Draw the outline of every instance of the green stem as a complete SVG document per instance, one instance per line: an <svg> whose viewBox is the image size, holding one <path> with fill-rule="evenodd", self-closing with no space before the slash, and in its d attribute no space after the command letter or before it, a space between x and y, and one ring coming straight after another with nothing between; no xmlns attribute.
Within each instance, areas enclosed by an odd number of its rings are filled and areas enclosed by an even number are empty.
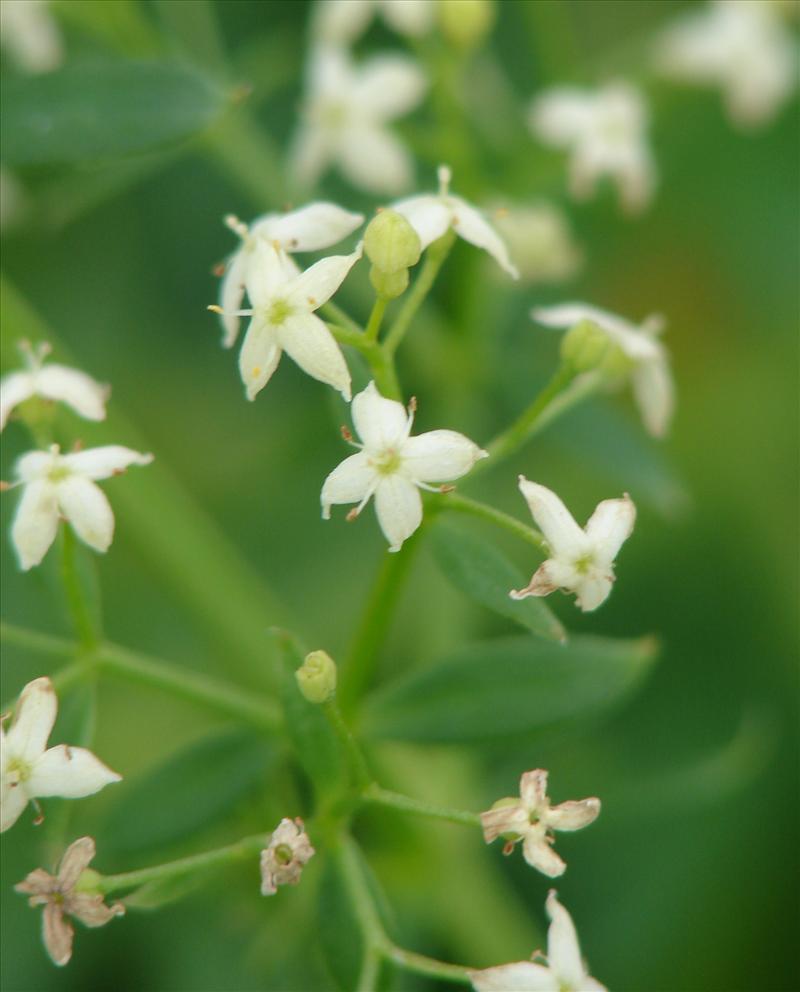
<svg viewBox="0 0 800 992"><path fill-rule="evenodd" d="M360 790L371 787L372 777L369 771L366 760L357 741L347 725L334 697L323 704L324 710L348 757L352 778L356 787Z"/></svg>
<svg viewBox="0 0 800 992"><path fill-rule="evenodd" d="M363 792L363 798L366 802L391 808L417 815L446 821L468 826L481 826L480 814L431 805L409 797L382 788L375 783L371 783Z"/></svg>
<svg viewBox="0 0 800 992"><path fill-rule="evenodd" d="M67 657L74 656L77 647L73 641L52 636L7 623L3 621L0 625L0 641L9 645L13 645L28 649L34 653L49 654Z"/></svg>
<svg viewBox="0 0 800 992"><path fill-rule="evenodd" d="M71 527L65 523L63 528L61 574L69 610L81 653L88 653L95 647L101 636L93 621L90 609L85 597L80 576L78 573L76 539Z"/></svg>
<svg viewBox="0 0 800 992"><path fill-rule="evenodd" d="M268 844L269 834L259 834L246 837L228 846L151 867L124 873L102 876L97 883L97 889L104 895L140 887L151 882L169 880L200 871L205 871L253 857Z"/></svg>
<svg viewBox="0 0 800 992"><path fill-rule="evenodd" d="M401 967L414 973L450 982L467 985L471 982L469 969L463 966L444 962L392 945L385 949L386 957Z"/></svg>
<svg viewBox="0 0 800 992"><path fill-rule="evenodd" d="M277 153L261 128L257 126L248 112L241 107L234 107L218 121L203 139L203 145L208 155L219 164L241 189L249 195L258 207L270 206L277 207L286 199L286 191L283 168Z"/></svg>
<svg viewBox="0 0 800 992"><path fill-rule="evenodd" d="M373 992L378 986L378 980L380 967L382 959L382 955L375 947L368 945L365 951L361 969L356 988L356 992Z"/></svg>
<svg viewBox="0 0 800 992"><path fill-rule="evenodd" d="M427 248L423 266L391 327L386 336L383 346L388 355L393 356L406 333L414 317L433 286L440 269L448 255L455 240L455 233L451 230Z"/></svg>
<svg viewBox="0 0 800 992"><path fill-rule="evenodd" d="M465 513L486 520L505 529L541 551L548 551L547 543L541 532L519 521L515 518L491 506L456 493L446 493L436 499L437 510Z"/></svg>
<svg viewBox="0 0 800 992"><path fill-rule="evenodd" d="M324 315L335 324L341 325L360 338L363 345L364 329L356 321L339 306L330 300L321 307L319 312Z"/></svg>
<svg viewBox="0 0 800 992"><path fill-rule="evenodd" d="M403 393L397 375L392 353L377 345L367 356L375 382L381 394L390 399L403 402Z"/></svg>
<svg viewBox="0 0 800 992"><path fill-rule="evenodd" d="M376 344L388 301L379 295L376 299L371 312L364 335L367 342Z"/></svg>

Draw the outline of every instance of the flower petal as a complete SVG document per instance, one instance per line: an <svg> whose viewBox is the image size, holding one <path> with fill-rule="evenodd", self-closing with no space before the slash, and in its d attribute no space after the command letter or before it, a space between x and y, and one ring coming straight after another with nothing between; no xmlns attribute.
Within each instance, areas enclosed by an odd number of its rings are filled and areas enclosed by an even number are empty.
<svg viewBox="0 0 800 992"><path fill-rule="evenodd" d="M231 257L220 283L219 304L221 311L220 318L223 328L223 347L228 348L232 347L237 339L240 323L240 317L234 312L241 309L245 291L245 286L248 261L248 253L242 248Z"/></svg>
<svg viewBox="0 0 800 992"><path fill-rule="evenodd" d="M56 448L50 451L32 451L20 456L15 465L15 474L18 479L27 483L42 479L54 467L58 464L60 457Z"/></svg>
<svg viewBox="0 0 800 992"><path fill-rule="evenodd" d="M29 799L20 783L8 781L4 778L0 787L0 833L4 832L14 824L27 806Z"/></svg>
<svg viewBox="0 0 800 992"><path fill-rule="evenodd" d="M382 452L389 448L401 446L407 439L409 427L409 414L400 402L383 397L376 388L375 384L372 380L365 389L354 397L351 409L353 422L359 437L367 449L377 452Z"/></svg>
<svg viewBox="0 0 800 992"><path fill-rule="evenodd" d="M528 812L520 805L495 808L479 814L485 842L490 844L502 834L509 833L521 834L528 823Z"/></svg>
<svg viewBox="0 0 800 992"><path fill-rule="evenodd" d="M327 2L314 5L312 16L312 31L316 39L323 43L348 46L364 32L373 15L373 5L368 2L353 2L353 0L327 0Z"/></svg>
<svg viewBox="0 0 800 992"><path fill-rule="evenodd" d="M562 983L577 989L582 989L586 973L582 960L576 931L570 913L558 902L556 890L551 890L546 901L546 909L552 921L548 931L548 959L551 969Z"/></svg>
<svg viewBox="0 0 800 992"><path fill-rule="evenodd" d="M454 480L466 474L478 460L489 455L461 433L449 430L436 430L413 437L409 437L402 447L402 459L403 469L412 479L425 482L444 482Z"/></svg>
<svg viewBox="0 0 800 992"><path fill-rule="evenodd" d="M299 126L292 141L289 155L290 169L301 188L308 189L314 186L335 156L336 144L330 131L313 121L304 121Z"/></svg>
<svg viewBox="0 0 800 992"><path fill-rule="evenodd" d="M597 307L582 303L569 303L551 307L535 308L531 313L533 319L546 326L562 328L569 328L583 320L588 320L600 327L625 354L635 362L650 361L663 356L663 347L649 334L644 332L628 320Z"/></svg>
<svg viewBox="0 0 800 992"><path fill-rule="evenodd" d="M125 913L125 908L123 904L118 902L108 906L103 902L103 895L86 893L72 893L65 904L69 914L80 920L86 927L95 928L105 925L115 917Z"/></svg>
<svg viewBox="0 0 800 992"><path fill-rule="evenodd" d="M633 391L646 428L654 437L663 437L666 433L673 414L675 402L674 386L666 357L640 362L633 371L632 378Z"/></svg>
<svg viewBox="0 0 800 992"><path fill-rule="evenodd" d="M153 455L149 453L144 454L120 445L107 445L61 456L61 463L72 471L93 480L101 480L120 474L132 465L144 466L153 462Z"/></svg>
<svg viewBox="0 0 800 992"><path fill-rule="evenodd" d="M325 323L312 312L289 317L281 326L275 328L276 337L284 351L298 364L300 368L315 379L332 386L340 392L349 403L351 396L351 380L349 370L341 349Z"/></svg>
<svg viewBox="0 0 800 992"><path fill-rule="evenodd" d="M329 300L339 288L353 266L361 258L362 250L360 244L356 251L348 255L330 256L319 261L303 272L291 282L287 290L287 302L302 310L315 310Z"/></svg>
<svg viewBox="0 0 800 992"><path fill-rule="evenodd" d="M108 386L98 383L91 377L81 371L56 364L47 364L35 375L36 391L43 397L65 403L73 408L80 416L93 421L102 421L106 417L105 406L110 390Z"/></svg>
<svg viewBox="0 0 800 992"><path fill-rule="evenodd" d="M601 561L610 565L616 557L621 546L632 532L636 515L636 508L627 493L623 498L604 500L597 507L586 525L585 532L594 545L596 557Z"/></svg>
<svg viewBox="0 0 800 992"><path fill-rule="evenodd" d="M46 949L53 962L58 966L65 966L71 958L74 929L64 914L61 905L54 902L48 902L43 908L42 931L43 941Z"/></svg>
<svg viewBox="0 0 800 992"><path fill-rule="evenodd" d="M536 769L522 774L520 781L520 795L523 803L529 812L539 810L546 804L547 798L548 770Z"/></svg>
<svg viewBox="0 0 800 992"><path fill-rule="evenodd" d="M247 293L254 308L266 307L295 277L296 268L283 250L275 247L271 242L260 237L254 241L248 254L245 275Z"/></svg>
<svg viewBox="0 0 800 992"><path fill-rule="evenodd" d="M573 831L581 829L590 824L598 817L601 810L601 803L599 799L593 797L578 801L567 801L549 809L546 816L547 826L553 829L561 831Z"/></svg>
<svg viewBox="0 0 800 992"><path fill-rule="evenodd" d="M367 192L377 194L398 195L411 185L414 173L413 160L406 147L388 128L367 122L360 122L355 126L348 127L343 133L337 147L337 154L342 171L353 185Z"/></svg>
<svg viewBox="0 0 800 992"><path fill-rule="evenodd" d="M47 901L47 897L58 890L58 879L43 869L38 868L30 872L23 881L14 885L14 891L33 897L28 903L33 906Z"/></svg>
<svg viewBox="0 0 800 992"><path fill-rule="evenodd" d="M520 475L519 487L529 507L535 521L543 533L555 557L578 555L587 543L585 535L561 500L554 492L542 485L529 481Z"/></svg>
<svg viewBox="0 0 800 992"><path fill-rule="evenodd" d="M13 409L34 394L34 376L28 372L14 372L2 377L0 381L0 430L4 429L9 416Z"/></svg>
<svg viewBox="0 0 800 992"><path fill-rule="evenodd" d="M591 612L598 608L609 597L613 584L613 577L610 571L605 575L595 569L589 577L582 577L577 580L572 589L576 594L576 603L583 612ZM570 588L568 585L563 588Z"/></svg>
<svg viewBox="0 0 800 992"><path fill-rule="evenodd" d="M415 61L401 55L378 55L364 63L355 80L352 92L352 100L362 114L376 121L390 120L411 111L421 100L428 86L427 76Z"/></svg>
<svg viewBox="0 0 800 992"><path fill-rule="evenodd" d="M277 367L281 356L281 349L276 339L273 326L266 324L261 317L254 317L250 322L239 357L239 371L245 387L247 399L252 401L269 380Z"/></svg>
<svg viewBox="0 0 800 992"><path fill-rule="evenodd" d="M19 559L20 567L25 571L39 564L55 539L58 525L58 512L55 486L48 479L40 479L26 484L15 515L11 531L11 538Z"/></svg>
<svg viewBox="0 0 800 992"><path fill-rule="evenodd" d="M531 129L544 143L559 147L566 147L581 139L591 125L594 114L592 95L577 87L569 86L557 86L548 90L534 100L530 108L528 121Z"/></svg>
<svg viewBox="0 0 800 992"><path fill-rule="evenodd" d="M90 837L86 836L78 839L69 846L62 857L58 870L58 880L61 890L65 891L74 887L81 874L94 858L96 852L95 841Z"/></svg>
<svg viewBox="0 0 800 992"><path fill-rule="evenodd" d="M50 678L40 677L27 684L22 691L15 709L14 721L3 742L4 751L20 759L28 765L41 757L44 752L56 718L58 703Z"/></svg>
<svg viewBox="0 0 800 992"><path fill-rule="evenodd" d="M102 763L96 756L86 749L62 744L49 749L35 762L30 776L26 783L26 788L30 796L37 797L58 796L64 798L80 798L94 794L109 784L120 781L122 777Z"/></svg>
<svg viewBox="0 0 800 992"><path fill-rule="evenodd" d="M359 452L348 457L329 474L323 485L321 495L323 518L329 519L331 505L359 503L377 486L378 476L375 470L369 463L365 453Z"/></svg>
<svg viewBox="0 0 800 992"><path fill-rule="evenodd" d="M488 252L508 274L515 279L519 278L519 272L510 260L506 245L498 234L477 210L458 197L449 197L450 201L453 206L453 216L452 225L457 234L470 243Z"/></svg>
<svg viewBox="0 0 800 992"><path fill-rule="evenodd" d="M364 214L350 212L330 202L319 201L285 214L273 215L269 218L268 229L270 238L278 241L285 251L311 252L321 250L339 242L364 222ZM258 230L254 224L254 233Z"/></svg>
<svg viewBox="0 0 800 992"><path fill-rule="evenodd" d="M528 864L552 879L561 875L566 871L566 864L555 852L540 833L534 831L524 838L523 845L523 857Z"/></svg>
<svg viewBox="0 0 800 992"><path fill-rule="evenodd" d="M381 479L375 493L375 501L376 511L382 531L390 543L390 551L394 552L399 551L404 541L413 534L422 522L422 501L418 489L409 481L397 475L390 475Z"/></svg>
<svg viewBox="0 0 800 992"><path fill-rule="evenodd" d="M399 33L411 36L421 36L431 29L434 23L436 15L436 6L429 0L382 0L382 9L384 18L388 26Z"/></svg>
<svg viewBox="0 0 800 992"><path fill-rule="evenodd" d="M532 577L528 586L523 589L510 591L509 595L512 599L520 600L530 596L547 596L557 589L562 588L573 590L577 575L575 568L570 564L554 559L549 559L542 563Z"/></svg>
<svg viewBox="0 0 800 992"><path fill-rule="evenodd" d="M68 477L57 485L58 502L62 513L74 529L79 538L92 548L102 553L106 552L113 538L114 528L114 519L113 512L106 496L95 483L84 477L75 475Z"/></svg>
<svg viewBox="0 0 800 992"><path fill-rule="evenodd" d="M404 199L392 205L392 209L403 215L409 222L419 236L422 249L424 249L434 241L443 236L451 226L453 216L451 208L437 195L422 195Z"/></svg>
<svg viewBox="0 0 800 992"><path fill-rule="evenodd" d="M476 992L559 992L560 985L548 967L529 961L521 961L497 967L469 972L469 977Z"/></svg>

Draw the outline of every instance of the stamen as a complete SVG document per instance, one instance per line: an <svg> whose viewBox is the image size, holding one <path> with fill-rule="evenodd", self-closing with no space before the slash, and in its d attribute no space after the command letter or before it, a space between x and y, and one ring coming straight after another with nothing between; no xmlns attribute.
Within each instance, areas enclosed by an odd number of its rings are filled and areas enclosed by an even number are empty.
<svg viewBox="0 0 800 992"><path fill-rule="evenodd" d="M30 801L36 813L33 823L34 826L40 826L44 821L45 817L41 806L36 798L31 798Z"/></svg>
<svg viewBox="0 0 800 992"><path fill-rule="evenodd" d="M446 197L449 193L449 188L452 177L452 172L449 166L445 165L440 165L438 168L437 173L439 185L439 194Z"/></svg>
<svg viewBox="0 0 800 992"><path fill-rule="evenodd" d="M227 266L225 262L219 262L212 266L211 271L212 275L218 278L222 277L225 273Z"/></svg>
<svg viewBox="0 0 800 992"><path fill-rule="evenodd" d="M514 841L508 841L503 845L502 853L504 856L508 856L513 853L514 849Z"/></svg>
<svg viewBox="0 0 800 992"><path fill-rule="evenodd" d="M236 216L231 213L224 218L224 224L231 230L244 240L249 236L249 227Z"/></svg>

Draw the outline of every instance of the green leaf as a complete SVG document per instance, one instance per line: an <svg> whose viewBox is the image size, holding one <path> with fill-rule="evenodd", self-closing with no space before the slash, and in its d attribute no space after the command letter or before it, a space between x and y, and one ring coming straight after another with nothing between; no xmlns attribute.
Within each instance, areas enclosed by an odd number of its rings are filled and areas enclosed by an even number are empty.
<svg viewBox="0 0 800 992"><path fill-rule="evenodd" d="M438 524L433 534L433 546L437 561L444 575L462 592L476 602L499 614L516 622L537 635L551 640L562 641L566 640L566 630L543 600L530 597L517 602L509 597L509 590L523 588L528 580L500 551L482 538L460 527Z"/></svg>
<svg viewBox="0 0 800 992"><path fill-rule="evenodd" d="M1 96L3 160L7 166L73 164L112 159L169 145L205 130L220 113L225 103L224 91L194 69L181 63L152 61L123 61L76 64L46 75L4 79Z"/></svg>
<svg viewBox="0 0 800 992"><path fill-rule="evenodd" d="M442 743L493 741L520 737L585 720L618 703L642 681L656 656L657 645L654 639L616 640L593 637L574 637L567 645L542 642L529 637L512 637L470 645L436 664L386 688L367 702L363 731L375 737Z"/></svg>
<svg viewBox="0 0 800 992"><path fill-rule="evenodd" d="M237 730L208 737L178 752L140 781L128 784L121 802L112 811L106 832L117 851L132 852L176 841L224 817L239 800L264 779L274 758L270 745L259 736Z"/></svg>

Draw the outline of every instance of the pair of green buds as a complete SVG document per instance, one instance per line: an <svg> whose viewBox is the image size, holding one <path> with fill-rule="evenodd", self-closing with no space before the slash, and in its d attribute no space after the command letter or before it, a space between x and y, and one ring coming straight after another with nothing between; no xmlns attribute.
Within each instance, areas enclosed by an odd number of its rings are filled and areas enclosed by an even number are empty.
<svg viewBox="0 0 800 992"><path fill-rule="evenodd" d="M410 222L398 212L390 209L381 209L366 228L364 239L364 251L372 263L370 280L379 298L388 301L399 297L409 285L409 268L419 261L422 249L419 237Z"/></svg>

